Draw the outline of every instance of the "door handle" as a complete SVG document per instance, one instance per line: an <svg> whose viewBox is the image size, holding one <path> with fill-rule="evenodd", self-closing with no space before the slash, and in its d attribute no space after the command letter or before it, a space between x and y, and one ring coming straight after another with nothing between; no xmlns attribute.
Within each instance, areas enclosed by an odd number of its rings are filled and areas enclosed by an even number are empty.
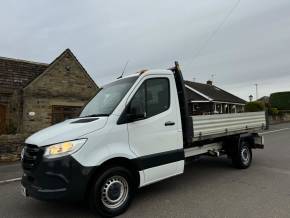
<svg viewBox="0 0 290 218"><path fill-rule="evenodd" d="M167 121L167 123L166 121L164 125L167 126L171 126L175 125L175 122L171 121Z"/></svg>

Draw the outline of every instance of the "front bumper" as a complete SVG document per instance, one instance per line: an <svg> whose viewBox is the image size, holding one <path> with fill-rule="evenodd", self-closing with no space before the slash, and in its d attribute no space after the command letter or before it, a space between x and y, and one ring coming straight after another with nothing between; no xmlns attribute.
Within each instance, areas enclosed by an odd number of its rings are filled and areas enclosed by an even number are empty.
<svg viewBox="0 0 290 218"><path fill-rule="evenodd" d="M69 156L53 159L43 159L36 164L32 169L26 169L23 163L23 167L24 175L23 173L21 184L26 188L27 195L40 200L80 200L84 199L87 186L90 178L93 172L93 167L85 167L78 163L73 157Z"/></svg>

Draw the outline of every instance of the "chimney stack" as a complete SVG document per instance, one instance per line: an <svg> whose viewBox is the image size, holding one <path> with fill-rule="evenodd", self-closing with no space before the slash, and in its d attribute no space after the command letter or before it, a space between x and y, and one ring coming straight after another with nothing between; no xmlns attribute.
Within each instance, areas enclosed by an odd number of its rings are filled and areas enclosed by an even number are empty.
<svg viewBox="0 0 290 218"><path fill-rule="evenodd" d="M210 80L209 80L205 83L208 85L213 85L213 82Z"/></svg>

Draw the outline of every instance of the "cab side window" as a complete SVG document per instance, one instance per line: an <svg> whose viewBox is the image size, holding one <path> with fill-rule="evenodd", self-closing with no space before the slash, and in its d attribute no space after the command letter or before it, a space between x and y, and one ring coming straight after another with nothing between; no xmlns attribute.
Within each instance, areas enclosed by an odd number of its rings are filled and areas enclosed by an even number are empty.
<svg viewBox="0 0 290 218"><path fill-rule="evenodd" d="M170 105L170 95L169 80L166 78L157 78L155 79L149 79L144 82L138 90L131 101L130 106L130 111L134 113L140 114L144 114L145 119L161 113L169 109Z"/></svg>
<svg viewBox="0 0 290 218"><path fill-rule="evenodd" d="M132 100L131 99L130 108L130 113L137 114L144 114L144 116L146 116L145 105L145 84L143 83L135 94Z"/></svg>
<svg viewBox="0 0 290 218"><path fill-rule="evenodd" d="M169 83L168 79L164 78L156 79L150 79L145 82L146 86L146 111L147 117L151 117L155 115L159 114L169 109L170 104Z"/></svg>

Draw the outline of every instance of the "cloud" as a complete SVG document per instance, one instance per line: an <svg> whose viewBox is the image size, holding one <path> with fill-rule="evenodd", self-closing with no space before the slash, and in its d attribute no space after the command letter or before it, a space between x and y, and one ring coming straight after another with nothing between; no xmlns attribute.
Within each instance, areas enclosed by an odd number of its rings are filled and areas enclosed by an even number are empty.
<svg viewBox="0 0 290 218"><path fill-rule="evenodd" d="M186 78L191 80L194 76L198 81L204 82L214 74L216 84L246 99L249 94L253 94L253 83L259 83L261 95L267 95L275 90L285 89L290 82L289 77L290 63L288 59L290 52L289 44L290 40L290 16L290 2L286 0L264 0L262 5L258 0L243 0L225 23L220 30L195 59L196 52L221 22L236 2L223 0L185 1L172 0L168 1L149 0L145 1L131 1L127 0L117 1L101 1L89 0L85 1L27 0L20 1L10 0L1 3L0 14L1 25L0 44L0 55L44 62L50 62L66 48L70 47L98 84L103 84L117 77L120 73L127 60L130 60L126 73L132 73L145 68L166 68L171 66L174 60L179 60Z"/></svg>

